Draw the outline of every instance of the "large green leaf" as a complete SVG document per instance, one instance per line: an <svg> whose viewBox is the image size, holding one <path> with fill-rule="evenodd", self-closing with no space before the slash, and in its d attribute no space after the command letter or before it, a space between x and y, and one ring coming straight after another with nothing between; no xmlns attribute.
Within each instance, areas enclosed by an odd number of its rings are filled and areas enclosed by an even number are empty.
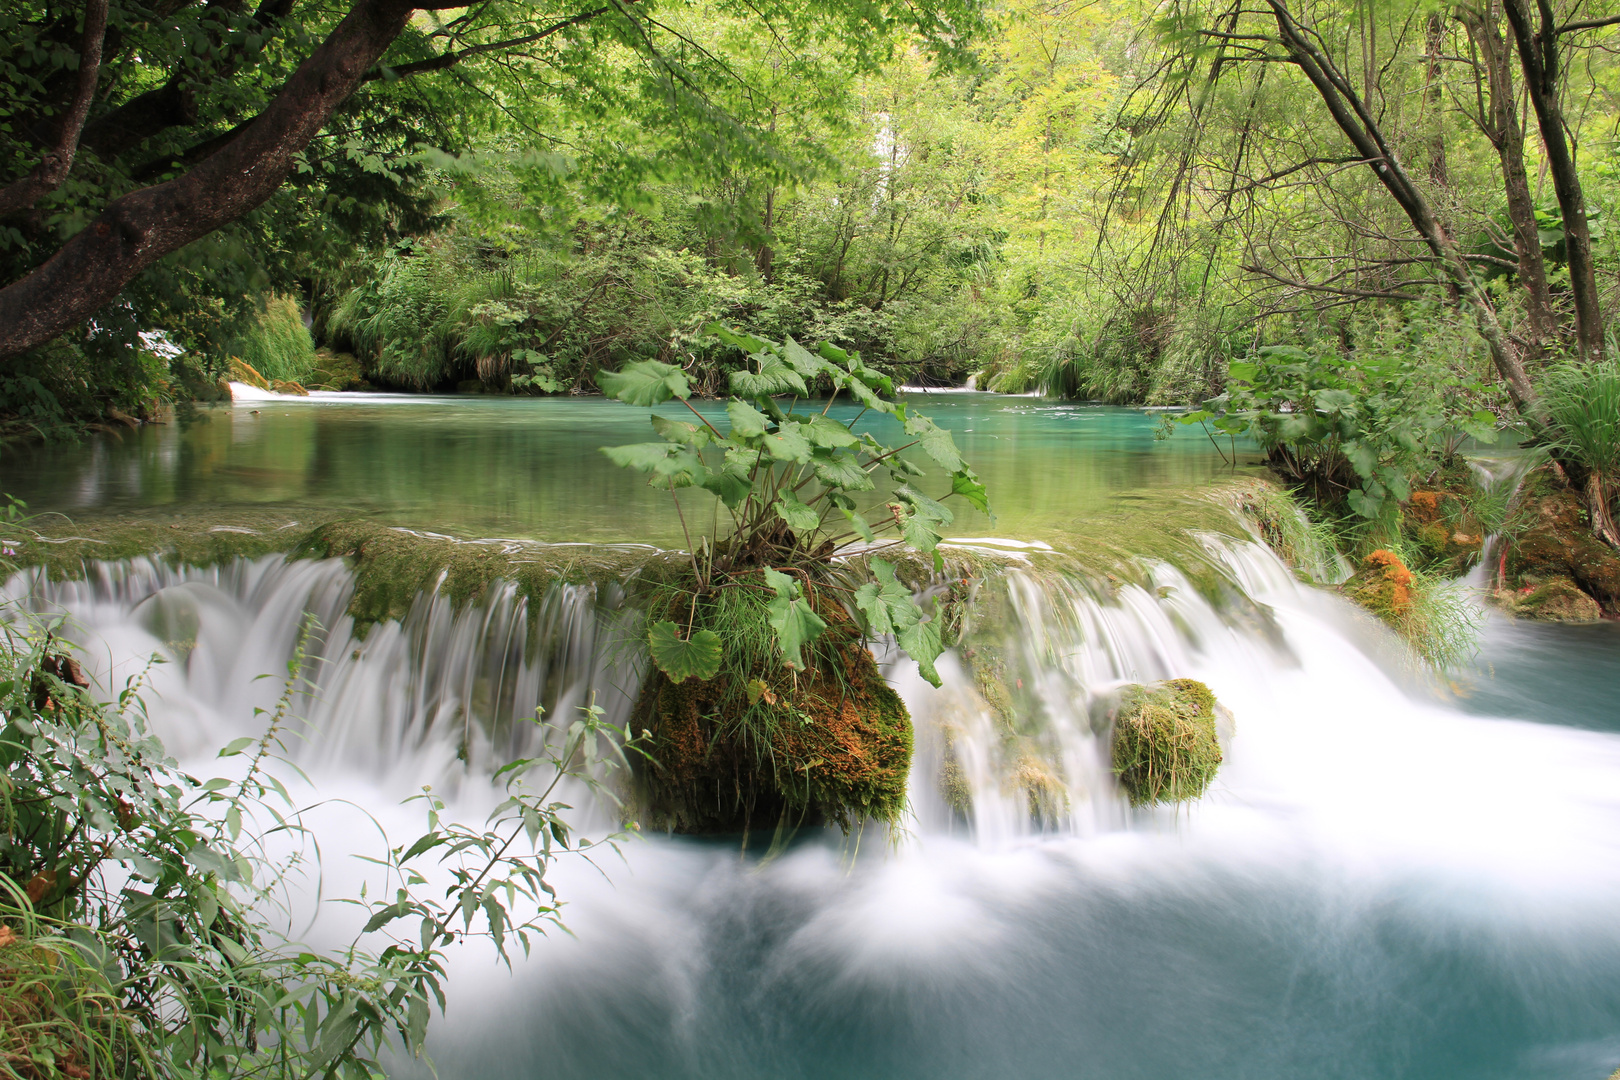
<svg viewBox="0 0 1620 1080"><path fill-rule="evenodd" d="M648 640L651 656L660 670L675 683L680 683L691 677L705 682L717 674L723 656L722 640L715 632L705 629L696 631L689 639L682 639L679 635L677 623L662 620L649 628Z"/></svg>
<svg viewBox="0 0 1620 1080"><path fill-rule="evenodd" d="M710 475L710 471L697 452L686 447L675 445L669 455L662 461L655 463L653 470L655 475L671 481L675 487L702 485Z"/></svg>
<svg viewBox="0 0 1620 1080"><path fill-rule="evenodd" d="M719 497L728 508L734 509L746 499L752 489L747 470L729 464L720 469L712 471L708 477L701 482L701 486Z"/></svg>
<svg viewBox="0 0 1620 1080"><path fill-rule="evenodd" d="M767 606L768 621L777 634L777 643L786 664L797 669L804 669L801 649L816 640L826 628L826 624L811 608L808 601L802 596L797 580L767 567L764 572L767 581L778 594Z"/></svg>
<svg viewBox="0 0 1620 1080"><path fill-rule="evenodd" d="M897 579L892 564L880 558L873 558L869 563L875 579L864 584L855 591L855 606L866 616L869 634L894 634L898 643L917 663L922 676L937 688L941 684L934 662L943 650L940 631L936 621L924 622L924 615L908 589Z"/></svg>
<svg viewBox="0 0 1620 1080"><path fill-rule="evenodd" d="M807 439L817 446L828 448L850 447L858 445L860 440L843 424L824 416L817 414L806 418L800 413L788 418L798 422Z"/></svg>
<svg viewBox="0 0 1620 1080"><path fill-rule="evenodd" d="M813 532L819 527L820 521L817 511L803 503L791 490L784 490L776 499L774 505L775 513L796 532L803 533Z"/></svg>
<svg viewBox="0 0 1620 1080"><path fill-rule="evenodd" d="M937 688L942 684L934 663L943 651L942 636L938 620L932 619L925 622L920 622L899 632L897 639L898 644L918 665L919 672L929 683Z"/></svg>
<svg viewBox="0 0 1620 1080"><path fill-rule="evenodd" d="M930 523L915 513L906 517L902 530L903 538L907 544L924 553L936 553L937 546L941 539L940 535L933 530Z"/></svg>
<svg viewBox="0 0 1620 1080"><path fill-rule="evenodd" d="M811 464L814 474L819 482L829 488L852 491L872 490L875 486L870 477L853 456L818 448L814 452Z"/></svg>
<svg viewBox="0 0 1620 1080"><path fill-rule="evenodd" d="M767 343L761 339L742 332L733 330L719 323L715 322L707 325L705 329L727 343L742 349L749 354L758 353L766 348Z"/></svg>
<svg viewBox="0 0 1620 1080"><path fill-rule="evenodd" d="M651 425L659 435L672 442L684 444L695 449L705 446L713 441L713 434L708 427L671 419L655 414L651 416Z"/></svg>
<svg viewBox="0 0 1620 1080"><path fill-rule="evenodd" d="M690 393L689 379L681 368L657 361L648 360L627 365L618 372L598 372L597 382L605 394L631 405L649 407L674 398L686 399Z"/></svg>
<svg viewBox="0 0 1620 1080"><path fill-rule="evenodd" d="M896 497L909 504L918 516L931 522L950 524L954 519L953 513L945 506L908 485L904 485L895 490Z"/></svg>
<svg viewBox="0 0 1620 1080"><path fill-rule="evenodd" d="M741 370L732 372L729 378L731 391L740 397L751 398L793 394L799 396L806 396L808 392L802 377L779 356L769 353L756 355L760 365L759 371Z"/></svg>
<svg viewBox="0 0 1620 1080"><path fill-rule="evenodd" d="M778 432L766 434L763 439L763 445L769 455L776 460L804 464L810 461L812 449L809 443L799 431L799 425L788 424L780 426Z"/></svg>
<svg viewBox="0 0 1620 1080"><path fill-rule="evenodd" d="M830 367L826 360L807 351L789 335L784 341L782 349L784 357L789 365L805 379L810 379L829 371Z"/></svg>
<svg viewBox="0 0 1620 1080"><path fill-rule="evenodd" d="M983 512L990 513L987 489L978 479L975 473L969 470L965 470L952 475L952 494L961 496L972 505ZM990 515L994 521L994 514Z"/></svg>
<svg viewBox="0 0 1620 1080"><path fill-rule="evenodd" d="M846 388L857 401L866 408L874 411L886 413L893 413L897 410L895 404L880 397L870 388L859 380L851 378L847 383Z"/></svg>
<svg viewBox="0 0 1620 1080"><path fill-rule="evenodd" d="M646 472L652 471L666 460L677 447L667 442L623 445L612 447L602 447L601 451L619 466Z"/></svg>
<svg viewBox="0 0 1620 1080"><path fill-rule="evenodd" d="M916 438L921 449L934 461L946 470L954 473L966 469L966 463L961 457L948 430L939 427L923 415L914 414L907 419L905 426L906 432Z"/></svg>
<svg viewBox="0 0 1620 1080"><path fill-rule="evenodd" d="M730 423L730 435L734 437L749 438L765 434L769 421L767 417L744 401L733 399L727 406L727 412Z"/></svg>

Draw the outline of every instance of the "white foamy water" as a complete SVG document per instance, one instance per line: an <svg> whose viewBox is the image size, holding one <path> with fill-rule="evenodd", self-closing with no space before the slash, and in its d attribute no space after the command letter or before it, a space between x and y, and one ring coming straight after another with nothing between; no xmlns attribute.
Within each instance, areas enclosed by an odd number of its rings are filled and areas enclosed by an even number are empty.
<svg viewBox="0 0 1620 1080"><path fill-rule="evenodd" d="M510 974L480 953L457 958L450 1016L436 1034L441 1076L900 1077L1606 1077L1620 1058L1620 735L1460 713L1404 676L1394 641L1347 603L1300 585L1263 547L1210 540L1211 556L1224 569L1213 602L1173 567L1151 567L1143 583L1102 586L1032 568L1011 573L1003 623L966 643L999 648L1018 714L1014 726L980 694L967 656L945 657L943 689L927 687L902 657L883 658L918 725L908 836L816 834L763 861L729 842L640 837L620 864L562 866L554 876L574 937L555 935ZM180 572L147 562L101 567L89 582L52 584L19 575L6 588L35 607L69 612L99 678L119 680L156 649L174 661L153 670L154 713L178 752L194 757L245 732L279 686L251 676L280 669L308 609L329 629L317 640L308 734L293 749L325 795L351 798L395 830L411 820L393 806L423 783L458 783L467 809L487 803L480 776L539 737L523 716L565 717L594 690L621 717L636 688L603 650L622 598L613 585L556 589L533 619L510 590L456 613L441 597L421 597L407 618L353 641L345 615L350 577L340 564L264 561ZM1220 776L1199 804L1133 813L1115 793L1096 716L1120 684L1173 677L1203 679L1235 717ZM354 810L332 809L326 852L373 841ZM945 755L954 755L971 801L954 805L938 781ZM1035 764L1062 795L1032 816L1027 778Z"/></svg>

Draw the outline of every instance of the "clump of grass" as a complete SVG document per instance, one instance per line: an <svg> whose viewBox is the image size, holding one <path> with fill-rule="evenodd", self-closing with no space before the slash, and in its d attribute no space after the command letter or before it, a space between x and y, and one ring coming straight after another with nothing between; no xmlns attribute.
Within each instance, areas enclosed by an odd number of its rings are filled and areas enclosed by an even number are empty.
<svg viewBox="0 0 1620 1080"><path fill-rule="evenodd" d="M264 299L258 311L239 335L229 345L228 350L257 372L271 384L279 382L304 383L316 366L315 347L296 300L287 296L273 295Z"/></svg>
<svg viewBox="0 0 1620 1080"><path fill-rule="evenodd" d="M1542 376L1538 383L1550 422L1548 443L1551 450L1584 466L1589 472L1586 495L1593 533L1613 546L1620 546L1620 533L1613 519L1611 502L1620 483L1620 364L1610 361L1593 365L1570 362L1556 366Z"/></svg>
<svg viewBox="0 0 1620 1080"><path fill-rule="evenodd" d="M1397 632L1420 663L1436 671L1451 670L1477 653L1480 615L1463 590L1448 580L1413 569L1401 550L1381 548L1370 553L1355 576L1345 586L1351 597Z"/></svg>
<svg viewBox="0 0 1620 1080"><path fill-rule="evenodd" d="M1215 719L1216 699L1205 683L1189 679L1177 679L1146 686L1137 684L1126 688L1115 716L1112 743L1112 767L1132 806L1182 802L1202 797L1223 760Z"/></svg>

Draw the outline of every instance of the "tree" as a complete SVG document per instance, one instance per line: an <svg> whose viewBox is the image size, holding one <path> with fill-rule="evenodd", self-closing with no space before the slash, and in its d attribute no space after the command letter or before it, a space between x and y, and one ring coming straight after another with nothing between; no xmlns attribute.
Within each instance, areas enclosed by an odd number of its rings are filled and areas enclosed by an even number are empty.
<svg viewBox="0 0 1620 1080"><path fill-rule="evenodd" d="M734 105L757 91L702 41L700 7L626 0L537 8L503 2L467 9L397 0L360 0L295 21L290 0L265 0L249 15L227 0L161 0L152 8L127 0L92 0L72 17L36 4L7 17L12 43L0 62L0 73L20 91L6 111L4 195L14 265L0 294L0 358L16 355L90 320L157 261L258 208L309 162L309 145L358 94L383 117L404 109L401 96L446 94L439 111L478 100L544 151L540 170L566 171L581 126L592 118L641 124L640 145L603 168L604 185L631 192L675 157L719 167L731 161L785 156L771 136L736 123ZM838 46L818 59L860 71L884 60L902 30L916 31L935 53L958 55L980 26L973 0L920 5L832 0L808 6L780 0L715 6L748 11L793 59L820 37ZM599 140L590 156L612 157L612 140Z"/></svg>

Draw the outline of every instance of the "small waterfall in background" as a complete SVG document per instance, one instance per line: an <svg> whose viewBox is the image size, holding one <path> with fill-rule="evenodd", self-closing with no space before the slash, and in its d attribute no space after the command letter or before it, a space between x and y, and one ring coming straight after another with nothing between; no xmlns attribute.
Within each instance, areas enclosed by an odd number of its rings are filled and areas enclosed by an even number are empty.
<svg viewBox="0 0 1620 1080"><path fill-rule="evenodd" d="M1620 924L1620 736L1464 714L1404 678L1394 638L1340 598L1306 586L1261 544L1206 536L1201 566L1144 562L1127 581L1036 557L979 583L964 641L941 661L938 691L891 649L878 655L917 723L909 834L882 840L817 833L759 860L729 842L642 836L626 844L624 861L559 867L554 877L573 936L553 935L510 973L474 951L455 960L450 1018L435 1043L443 1076L889 1077L1066 1076L1602 1077L1620 1061ZM108 688L144 671L160 732L185 762L256 729L310 616L305 724L289 753L321 790L394 827L398 803L427 783L460 793L473 809L496 763L533 750L555 722L595 697L620 722L637 694L633 657L618 642L630 613L618 583L555 585L535 609L509 588L458 610L438 594L419 597L406 618L357 635L346 612L353 581L342 563L265 559L179 570L152 559L98 565L80 582L15 574L4 594L38 611L63 613L88 669ZM1106 745L1107 706L1122 684L1178 677L1204 680L1230 712L1222 771L1201 803L1133 812L1115 790ZM366 848L349 817L328 827L327 862Z"/></svg>

